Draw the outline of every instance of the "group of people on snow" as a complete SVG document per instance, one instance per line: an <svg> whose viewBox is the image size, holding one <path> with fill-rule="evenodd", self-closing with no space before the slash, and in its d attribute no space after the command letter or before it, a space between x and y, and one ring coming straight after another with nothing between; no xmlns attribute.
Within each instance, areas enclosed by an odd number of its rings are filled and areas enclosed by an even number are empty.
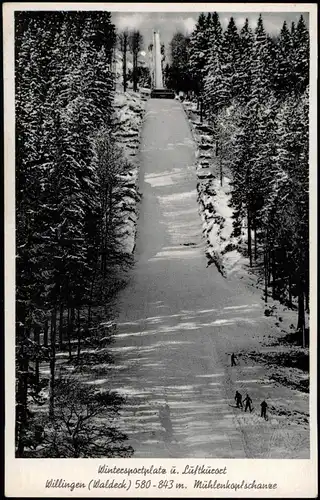
<svg viewBox="0 0 320 500"><path fill-rule="evenodd" d="M236 407L239 408L243 409L243 404L245 413L248 409L251 413L253 411L252 400L248 394L246 394L246 396L243 400L241 393L237 390L235 394ZM264 399L260 405L261 407L261 417L267 420L267 416L266 413L268 405L267 404L265 400ZM235 361L236 357L234 353L232 353L231 358L231 366L236 366L236 362Z"/></svg>

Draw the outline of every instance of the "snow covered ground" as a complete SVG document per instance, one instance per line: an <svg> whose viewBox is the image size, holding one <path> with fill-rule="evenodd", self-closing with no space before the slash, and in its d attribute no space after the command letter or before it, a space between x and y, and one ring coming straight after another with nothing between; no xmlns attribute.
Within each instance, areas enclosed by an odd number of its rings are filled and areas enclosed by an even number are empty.
<svg viewBox="0 0 320 500"><path fill-rule="evenodd" d="M57 352L57 370L64 367L82 383L101 391L111 391L125 397L115 426L127 436L136 458L309 458L309 395L308 350L297 347L289 338L294 312L269 299L266 309L256 276L248 271L247 264L225 267L224 275L213 265L209 266L205 254L215 233L222 246L229 233L228 223L222 224L220 218L213 224L207 240L203 237L196 196L206 187L202 212L210 214L210 199L221 218L228 220L228 183L224 181L222 191L214 176L201 180L194 170L195 145L180 104L173 100L152 99L148 102L142 131L139 158L141 162L139 186L143 194L140 207L135 260L127 285L118 293L116 308L116 327L112 340L105 332L97 345L83 345L81 365L69 366L67 352ZM132 113L132 107L140 109L139 98L118 96L118 110L125 123L123 137L125 145L128 134L139 123ZM130 159L130 169L126 172L125 195L122 200L128 213L131 205L136 210L134 195L138 189L137 158ZM254 402L252 414L235 407L234 397L236 389L244 396L248 393ZM260 403L265 399L268 404L268 421L260 417ZM237 366L231 367L230 354L236 353ZM209 153L209 130L203 139ZM49 365L42 363L41 370L49 374Z"/></svg>
<svg viewBox="0 0 320 500"><path fill-rule="evenodd" d="M116 308L116 327L113 338L97 345L83 345L80 366L69 366L67 352L57 352L57 367L70 371L81 383L102 391L112 391L124 398L116 423L117 428L125 434L136 458L295 458L304 459L309 457L309 351L296 346L289 337L296 319L293 311L270 299L265 307L257 276L250 272L245 261L224 266L223 272L207 262L205 254L211 247L224 258L221 247L225 249L230 231L230 210L228 206L228 181L224 177L222 190L216 177L210 177L210 169L202 179L197 178L194 166L195 146L180 104L175 101L153 99L148 102L141 136L140 153L141 169L139 185L142 192L135 259L127 285L118 293ZM130 110L131 99L119 95L119 111L125 124L123 138L139 123ZM133 193L137 191L137 163L132 163L125 187L132 195L125 195L122 200L128 210L131 205L136 209ZM244 396L248 393L254 402L252 414L236 408L234 397L236 389ZM260 417L260 403L265 399L268 404L268 421ZM202 134L208 156L210 139L208 130ZM237 366L230 367L230 353L236 353ZM198 211L197 194L202 207L203 229ZM49 366L43 363L40 369L49 376ZM212 224L205 240L202 233ZM140 109L138 99L133 105ZM211 211L217 216L210 219Z"/></svg>
<svg viewBox="0 0 320 500"><path fill-rule="evenodd" d="M118 123L117 129L114 133L117 143L123 152L123 155L127 162L127 171L119 176L123 182L121 189L121 198L118 204L123 214L123 219L119 232L125 253L132 254L135 242L137 218L137 203L140 198L140 194L138 190L138 181L139 165L137 155L140 142L140 134L145 107L146 93L136 93L132 91L124 92L116 92L114 101L115 113L115 119Z"/></svg>
<svg viewBox="0 0 320 500"><path fill-rule="evenodd" d="M236 238L232 235L233 227L232 222L233 210L230 206L231 193L230 178L223 173L220 178L220 167L215 151L212 130L205 121L201 125L199 121L196 103L185 101L184 107L190 123L194 139L197 146L196 159L198 199L200 212L203 223L203 232L206 242L206 254L209 265L214 264L226 280L237 279L247 285L258 289L261 293L261 299L262 305L264 298L263 281L259 276L259 267L250 269L248 259L241 250L246 247L247 235L247 229L243 223L241 235ZM263 339L263 343L258 351L240 353L243 360L251 359L264 365L268 378L275 384L282 384L303 392L309 392L309 349L296 346L294 331L297 323L297 310L289 308L269 296L265 309L273 323L272 329Z"/></svg>
<svg viewBox="0 0 320 500"><path fill-rule="evenodd" d="M241 458L309 458L309 351L296 346L290 337L296 323L296 313L270 298L266 307L257 276L248 269L248 264L239 252L230 258L231 211L228 205L229 181L224 175L223 186L219 185L219 175L204 160L210 160L213 152L209 129L194 130L193 138L204 146L197 151L180 104L175 101L153 99L148 102L143 126L144 103L139 95L116 95L117 112L122 126L117 132L117 139L129 161L121 200L127 216L123 222L123 235L128 251L133 251L137 217L138 183L143 195L139 209L139 221L135 259L127 285L118 293L116 308L116 330L111 344L94 346L84 345L82 364L69 369L83 384L120 394L124 399L117 421L117 428L127 435L135 457L152 458L180 457ZM234 397L236 389L252 397L254 409L252 413L242 411L235 406ZM57 369L63 367L69 371L66 352L57 352ZM265 398L268 404L268 421L260 418L260 404ZM141 169L140 175L137 156L127 145L140 142L139 157ZM230 367L230 353L236 353L237 366ZM49 372L49 367L43 363L40 370ZM198 213L199 202L203 228ZM217 262L218 255L221 260L220 271ZM128 225L129 216L134 223Z"/></svg>
<svg viewBox="0 0 320 500"><path fill-rule="evenodd" d="M203 232L207 242L206 254L210 264L215 263L222 275L226 277L239 273L241 275L246 267L247 260L239 250L239 238L232 238L232 219L233 211L230 207L230 178L223 173L220 177L220 166L215 155L215 146L211 127L205 123L201 124L197 118L196 103L185 101L184 106L191 125L194 139L197 146L196 158L197 156L196 166L198 181L197 187L198 191L198 199L200 207L200 212L203 222ZM244 226L240 239L244 242L246 237Z"/></svg>

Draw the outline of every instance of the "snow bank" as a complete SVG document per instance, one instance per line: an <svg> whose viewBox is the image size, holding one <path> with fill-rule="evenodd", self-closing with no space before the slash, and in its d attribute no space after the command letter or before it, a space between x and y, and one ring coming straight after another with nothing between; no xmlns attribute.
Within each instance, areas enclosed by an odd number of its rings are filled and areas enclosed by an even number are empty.
<svg viewBox="0 0 320 500"><path fill-rule="evenodd" d="M245 264L245 259L237 249L238 241L232 237L233 226L232 221L233 212L229 205L230 203L230 181L227 177L223 177L223 186L220 185L220 180L213 178L212 180L198 183L198 195L200 206L200 211L203 222L203 231L207 241L206 254L210 263L214 262L224 276L229 276L234 273L240 271Z"/></svg>
<svg viewBox="0 0 320 500"><path fill-rule="evenodd" d="M208 259L208 265L214 263L222 274L227 277L235 273L241 273L246 264L246 260L239 250L239 244L238 240L232 237L233 226L232 221L233 211L230 207L230 180L227 176L223 176L221 187L219 168L215 154L215 145L213 137L213 130L208 124L200 123L197 117L197 107L195 102L185 101L183 105L192 128L193 136L197 145L196 158L196 168L198 180L197 188L201 216L203 223L203 232L207 242L206 251L206 255ZM242 237L246 237L243 233Z"/></svg>
<svg viewBox="0 0 320 500"><path fill-rule="evenodd" d="M135 242L137 219L137 203L140 198L140 194L138 190L138 176L139 166L136 155L137 156L140 140L140 134L145 107L145 98L138 93L129 92L116 92L114 99L114 119L116 126L113 135L118 145L122 150L127 163L127 170L119 175L121 182L120 194L119 198L118 207L123 215L121 224L119 228L118 233L124 253L133 254Z"/></svg>

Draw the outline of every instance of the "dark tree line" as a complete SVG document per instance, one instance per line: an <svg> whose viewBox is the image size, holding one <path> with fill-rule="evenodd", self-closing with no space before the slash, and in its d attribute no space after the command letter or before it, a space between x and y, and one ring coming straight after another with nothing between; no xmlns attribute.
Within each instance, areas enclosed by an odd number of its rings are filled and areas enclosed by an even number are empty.
<svg viewBox="0 0 320 500"><path fill-rule="evenodd" d="M125 93L127 89L128 80L132 78L133 86L133 91L137 92L139 80L143 84L147 79L145 74L147 71L149 75L148 69L139 67L138 61L138 57L143 45L143 38L139 30L128 31L127 29L118 34L118 41L120 50L122 57L123 90ZM133 71L129 72L127 67L128 59L128 53L131 52L132 56L132 70Z"/></svg>
<svg viewBox="0 0 320 500"><path fill-rule="evenodd" d="M57 350L67 349L69 358L79 362L82 342L92 332L94 307L105 303L117 282L115 277L125 260L117 234L119 219L115 203L121 186L118 176L126 169L125 161L112 138L114 77L111 71L113 50L116 42L115 29L109 12L17 12L15 20L15 42L16 156L16 380L16 432L17 456L22 457L38 433L29 404L44 404L40 395L46 381L40 377L39 365L43 362L49 363L50 373L49 396L49 417L54 421L57 405Z"/></svg>
<svg viewBox="0 0 320 500"><path fill-rule="evenodd" d="M165 66L164 75L165 83L167 87L178 92L180 91L187 92L193 89L195 81L193 79L189 67L189 49L190 41L189 37L185 36L178 31L173 37L169 45L169 50L171 62Z"/></svg>
<svg viewBox="0 0 320 500"><path fill-rule="evenodd" d="M221 168L221 183L223 178L223 168L232 174L231 204L234 210L234 236L240 237L245 226L247 234L246 243L250 265L263 263L265 287L265 299L267 303L270 287L272 297L284 300L292 307L294 296L298 303L298 330L305 346L305 311L309 309L309 225L308 221L309 205L309 35L303 16L289 27L285 21L277 36L272 37L266 33L261 14L254 32L250 27L248 19L239 31L232 16L223 32L218 13L200 14L194 31L189 39L179 44L188 55L180 59L182 63L179 79L188 83L189 89L194 91L199 102L203 104L205 114L213 129ZM176 70L179 63L174 63Z"/></svg>

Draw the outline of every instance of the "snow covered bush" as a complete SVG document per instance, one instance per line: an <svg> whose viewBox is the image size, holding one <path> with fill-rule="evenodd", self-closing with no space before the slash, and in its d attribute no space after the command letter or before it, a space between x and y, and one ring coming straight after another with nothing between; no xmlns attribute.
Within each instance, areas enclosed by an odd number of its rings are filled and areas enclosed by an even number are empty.
<svg viewBox="0 0 320 500"><path fill-rule="evenodd" d="M37 456L53 458L79 458L102 457L130 457L133 451L130 447L123 444L126 438L121 432L111 425L111 421L116 417L123 401L121 397L114 393L97 391L93 387L84 385L73 376L61 376L56 379L55 393L56 397L54 419L39 418L38 429L42 428L42 437L39 441L39 448Z"/></svg>

